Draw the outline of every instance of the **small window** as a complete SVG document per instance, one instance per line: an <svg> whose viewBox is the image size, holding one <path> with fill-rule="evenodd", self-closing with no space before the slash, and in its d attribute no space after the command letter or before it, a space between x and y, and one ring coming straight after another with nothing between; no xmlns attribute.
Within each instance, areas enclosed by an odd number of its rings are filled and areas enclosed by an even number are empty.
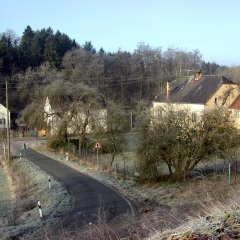
<svg viewBox="0 0 240 240"><path fill-rule="evenodd" d="M235 110L235 116L238 118L240 118L240 110Z"/></svg>
<svg viewBox="0 0 240 240"><path fill-rule="evenodd" d="M0 125L4 125L5 123L5 119L4 118L0 118Z"/></svg>
<svg viewBox="0 0 240 240"><path fill-rule="evenodd" d="M216 106L217 104L217 100L219 99L216 98L214 100Z"/></svg>

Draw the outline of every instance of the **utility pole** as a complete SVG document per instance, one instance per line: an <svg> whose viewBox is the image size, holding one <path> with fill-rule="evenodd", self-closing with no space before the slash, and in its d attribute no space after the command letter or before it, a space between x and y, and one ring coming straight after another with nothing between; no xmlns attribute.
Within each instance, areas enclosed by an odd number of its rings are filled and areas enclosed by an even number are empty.
<svg viewBox="0 0 240 240"><path fill-rule="evenodd" d="M130 119L131 117L130 121L131 127L130 128L132 132L133 126L133 112L131 108L130 115Z"/></svg>
<svg viewBox="0 0 240 240"><path fill-rule="evenodd" d="M10 136L9 121L9 113L8 98L8 82L6 79L6 100L7 116L6 118L7 122L7 160L10 161Z"/></svg>

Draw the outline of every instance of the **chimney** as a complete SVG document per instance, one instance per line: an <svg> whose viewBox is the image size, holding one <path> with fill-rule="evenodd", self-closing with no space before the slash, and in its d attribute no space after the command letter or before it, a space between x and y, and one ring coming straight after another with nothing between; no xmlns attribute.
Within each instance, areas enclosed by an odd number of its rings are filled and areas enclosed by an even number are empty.
<svg viewBox="0 0 240 240"><path fill-rule="evenodd" d="M195 81L197 81L201 79L202 75L202 71L200 70L196 72L194 78Z"/></svg>
<svg viewBox="0 0 240 240"><path fill-rule="evenodd" d="M169 99L170 95L170 83L171 82L167 81L167 85L166 94L166 98Z"/></svg>

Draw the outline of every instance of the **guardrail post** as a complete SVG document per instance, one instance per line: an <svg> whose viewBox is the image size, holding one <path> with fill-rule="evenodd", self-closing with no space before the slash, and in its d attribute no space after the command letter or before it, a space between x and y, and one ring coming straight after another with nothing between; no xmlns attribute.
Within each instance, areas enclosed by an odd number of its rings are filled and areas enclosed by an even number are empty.
<svg viewBox="0 0 240 240"><path fill-rule="evenodd" d="M40 218L42 218L43 217L41 204L39 200L38 203L38 205Z"/></svg>

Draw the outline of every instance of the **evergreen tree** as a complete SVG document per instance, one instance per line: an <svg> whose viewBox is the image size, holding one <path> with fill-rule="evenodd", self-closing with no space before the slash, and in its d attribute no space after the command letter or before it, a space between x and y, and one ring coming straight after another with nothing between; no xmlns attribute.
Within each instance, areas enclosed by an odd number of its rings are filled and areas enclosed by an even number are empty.
<svg viewBox="0 0 240 240"><path fill-rule="evenodd" d="M77 44L69 38L66 34L62 33L59 31L57 31L54 36L56 49L60 58L62 58L67 51L72 49L73 48L77 47Z"/></svg>
<svg viewBox="0 0 240 240"><path fill-rule="evenodd" d="M105 53L104 49L101 47L99 50L98 54L101 56L103 56Z"/></svg>
<svg viewBox="0 0 240 240"><path fill-rule="evenodd" d="M83 49L88 52L92 54L96 54L96 50L93 46L91 42L92 41L86 41L84 45L83 43Z"/></svg>
<svg viewBox="0 0 240 240"><path fill-rule="evenodd" d="M17 70L17 65L18 61L17 50L16 41L9 36L7 36L4 34L3 34L0 40L0 73L3 75L7 75L15 73Z"/></svg>
<svg viewBox="0 0 240 240"><path fill-rule="evenodd" d="M20 67L21 65L22 69L26 69L28 67L32 66L33 55L32 51L33 43L34 33L31 27L29 26L28 25L24 31L19 47Z"/></svg>
<svg viewBox="0 0 240 240"><path fill-rule="evenodd" d="M56 47L54 43L54 38L53 36L49 36L47 39L45 46L44 53L44 60L45 62L49 62L52 67L58 67L60 64L60 60Z"/></svg>

